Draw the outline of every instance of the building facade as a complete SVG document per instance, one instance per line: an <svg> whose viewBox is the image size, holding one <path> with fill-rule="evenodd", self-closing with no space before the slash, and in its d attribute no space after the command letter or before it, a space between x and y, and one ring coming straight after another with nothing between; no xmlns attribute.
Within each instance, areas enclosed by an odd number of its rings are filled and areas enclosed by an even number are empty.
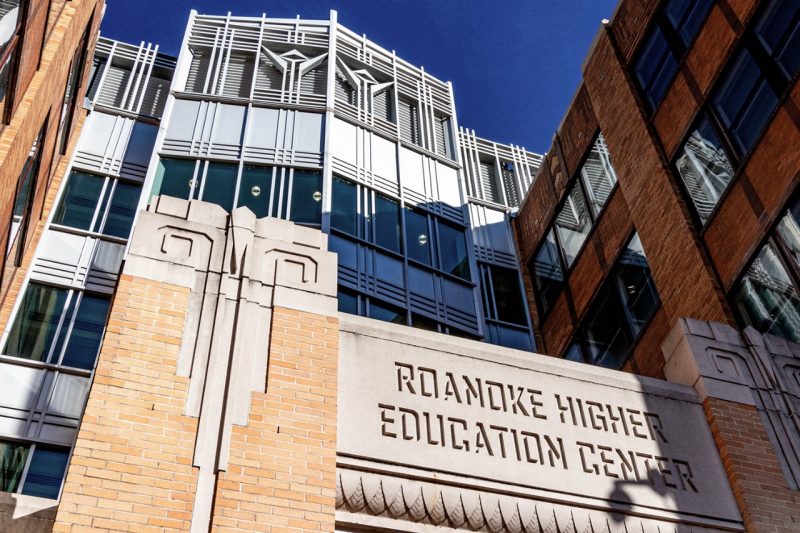
<svg viewBox="0 0 800 533"><path fill-rule="evenodd" d="M51 1L54 39L68 25L74 40L51 45L61 54L73 47L57 129L33 138L12 202L0 314L0 490L0 531L428 531L442 528L490 531L795 531L800 529L800 409L797 276L798 218L797 39L800 11L790 0L621 2L610 22L605 21L584 65L584 78L546 156L483 139L459 125L451 86L338 23L335 11L327 21L190 14L178 57L165 56L152 43L133 45L100 38L91 54L102 4ZM62 154L45 165L39 145ZM10 52L14 64L25 65L24 52Z"/></svg>

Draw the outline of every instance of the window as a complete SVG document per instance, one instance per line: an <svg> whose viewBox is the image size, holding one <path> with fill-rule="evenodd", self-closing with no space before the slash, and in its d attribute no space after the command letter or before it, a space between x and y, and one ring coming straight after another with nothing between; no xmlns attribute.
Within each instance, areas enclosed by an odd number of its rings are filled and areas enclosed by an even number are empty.
<svg viewBox="0 0 800 533"><path fill-rule="evenodd" d="M464 230L439 220L438 226L439 230L439 237L441 268L444 271L466 280L470 280L470 271L466 245L466 240Z"/></svg>
<svg viewBox="0 0 800 533"><path fill-rule="evenodd" d="M0 491L4 492L17 493L44 498L58 499L65 475L69 454L68 448L35 444L31 445L0 441Z"/></svg>
<svg viewBox="0 0 800 533"><path fill-rule="evenodd" d="M428 218L424 213L407 207L405 210L406 238L409 258L429 266L433 266L432 241Z"/></svg>
<svg viewBox="0 0 800 533"><path fill-rule="evenodd" d="M553 229L551 229L546 236L544 241L534 256L532 264L529 268L535 283L536 293L540 308L540 312L544 317L552 307L564 283L564 277L559 258Z"/></svg>
<svg viewBox="0 0 800 533"><path fill-rule="evenodd" d="M580 172L582 181L593 213L597 217L605 205L617 181L616 175L610 160L610 155L602 134L600 132Z"/></svg>
<svg viewBox="0 0 800 533"><path fill-rule="evenodd" d="M580 170L580 180L576 177L552 225L528 267L534 281L540 314L544 317L553 305L563 285L565 274L575 262L594 224L601 213L617 182L616 176L604 138L600 131Z"/></svg>
<svg viewBox="0 0 800 533"><path fill-rule="evenodd" d="M401 223L399 202L360 185L339 178L334 176L332 187L332 201L331 226L336 230L369 242L396 253L401 253Z"/></svg>
<svg viewBox="0 0 800 533"><path fill-rule="evenodd" d="M0 119L5 123L9 117L7 96L12 92L18 53L21 31L24 20L24 7L19 0L0 0L0 38L0 83Z"/></svg>
<svg viewBox="0 0 800 533"><path fill-rule="evenodd" d="M558 240L567 269L573 264L587 237L592 225L580 185L576 180L556 218L555 225Z"/></svg>
<svg viewBox="0 0 800 533"><path fill-rule="evenodd" d="M653 112L663 100L678 70L679 64L683 59L702 26L713 4L713 0L667 0L654 17L652 25L645 37L633 61L634 78L639 86L648 109Z"/></svg>
<svg viewBox="0 0 800 533"><path fill-rule="evenodd" d="M268 216L286 219L302 224L319 225L321 221L322 175L320 171L250 165L243 165L239 180L239 164L163 158L159 162L152 190L154 195L164 195L187 199L198 199L219 205L229 212L235 207L245 206L254 212L259 219Z"/></svg>
<svg viewBox="0 0 800 533"><path fill-rule="evenodd" d="M765 245L761 249L732 293L732 305L742 324L752 326L760 332L774 334L795 342L800 342L800 199L796 199L786 212Z"/></svg>
<svg viewBox="0 0 800 533"><path fill-rule="evenodd" d="M52 223L126 239L128 239L141 192L141 185L126 182L113 178L96 176L76 171L72 171L59 204L54 214Z"/></svg>
<svg viewBox="0 0 800 533"><path fill-rule="evenodd" d="M484 311L487 327L487 340L491 343L523 350L532 350L532 345L529 331L527 327L526 310L523 299L517 271L495 265L479 263L478 267L481 273L481 285Z"/></svg>
<svg viewBox="0 0 800 533"><path fill-rule="evenodd" d="M82 83L82 79L92 24L90 20L81 40L81 44L77 49L72 59L64 93L64 97L61 114L59 121L58 139L57 143L58 153L65 154L69 140L70 134L72 130L78 91Z"/></svg>
<svg viewBox="0 0 800 533"><path fill-rule="evenodd" d="M5 355L84 369L92 370L98 353L110 304L110 297L48 286L36 283L29 283L3 351Z"/></svg>
<svg viewBox="0 0 800 533"><path fill-rule="evenodd" d="M728 134L734 149L739 157L749 152L762 129L763 129L778 101L778 97L750 52L744 47L732 60L712 98L712 109L720 121L722 127Z"/></svg>
<svg viewBox="0 0 800 533"><path fill-rule="evenodd" d="M782 96L789 90L800 65L800 5L792 0L771 0L766 3L752 25L742 34L741 43L728 62L709 98L678 153L675 165L701 224L706 224L724 192L730 184L745 158L750 154L767 125Z"/></svg>
<svg viewBox="0 0 800 533"><path fill-rule="evenodd" d="M27 159L18 178L8 239L6 254L10 252L14 244L18 239L14 264L19 267L26 245L26 238L31 220L33 204L35 199L39 172L40 168L43 138L47 127L47 119L40 131L31 148Z"/></svg>
<svg viewBox="0 0 800 533"><path fill-rule="evenodd" d="M682 147L676 162L676 168L691 199L701 221L704 225L733 177L733 169L720 140L706 117L702 115L693 128L689 137Z"/></svg>
<svg viewBox="0 0 800 533"><path fill-rule="evenodd" d="M581 325L577 330L572 344L565 353L565 357L601 366L618 369L623 366L640 334L649 323L658 308L660 301L638 235L635 234L603 283L589 308Z"/></svg>

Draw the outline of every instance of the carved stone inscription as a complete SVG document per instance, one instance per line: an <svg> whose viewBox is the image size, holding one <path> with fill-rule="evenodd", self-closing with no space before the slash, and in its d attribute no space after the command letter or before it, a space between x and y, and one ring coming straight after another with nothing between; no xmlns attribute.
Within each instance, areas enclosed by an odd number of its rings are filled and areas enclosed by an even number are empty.
<svg viewBox="0 0 800 533"><path fill-rule="evenodd" d="M738 512L701 408L692 390L652 380L644 384L634 377L556 361L532 354L526 360L495 356L488 349L484 358L431 350L401 342L342 331L340 361L339 453L491 482L512 484L562 501L663 516L738 520Z"/></svg>

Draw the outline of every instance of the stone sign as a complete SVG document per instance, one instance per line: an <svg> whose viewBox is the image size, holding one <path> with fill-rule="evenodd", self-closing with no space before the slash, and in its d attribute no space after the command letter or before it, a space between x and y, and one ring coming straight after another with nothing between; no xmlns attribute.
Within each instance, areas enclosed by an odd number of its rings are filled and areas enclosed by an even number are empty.
<svg viewBox="0 0 800 533"><path fill-rule="evenodd" d="M363 322L351 321L342 327L340 342L338 449L340 456L422 469L434 478L439 473L462 476L478 483L504 483L557 501L682 520L738 523L741 519L698 398L691 388L471 342L390 326L369 326Z"/></svg>

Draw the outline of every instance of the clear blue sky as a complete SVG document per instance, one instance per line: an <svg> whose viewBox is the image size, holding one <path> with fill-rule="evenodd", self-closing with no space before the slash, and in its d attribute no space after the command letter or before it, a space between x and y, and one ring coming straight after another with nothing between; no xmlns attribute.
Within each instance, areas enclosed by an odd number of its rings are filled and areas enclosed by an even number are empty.
<svg viewBox="0 0 800 533"><path fill-rule="evenodd" d="M135 43L142 41L158 43L164 52L177 54L189 12L193 8L201 13L258 16L265 11L269 17L327 19L329 10L336 9L341 23L356 33L363 34L413 64L422 66L435 77L453 82L460 125L475 130L479 136L506 143L512 143L540 153L549 148L553 135L580 81L580 67L603 18L610 17L617 0L220 0L107 0L107 8L100 32L107 37Z"/></svg>

